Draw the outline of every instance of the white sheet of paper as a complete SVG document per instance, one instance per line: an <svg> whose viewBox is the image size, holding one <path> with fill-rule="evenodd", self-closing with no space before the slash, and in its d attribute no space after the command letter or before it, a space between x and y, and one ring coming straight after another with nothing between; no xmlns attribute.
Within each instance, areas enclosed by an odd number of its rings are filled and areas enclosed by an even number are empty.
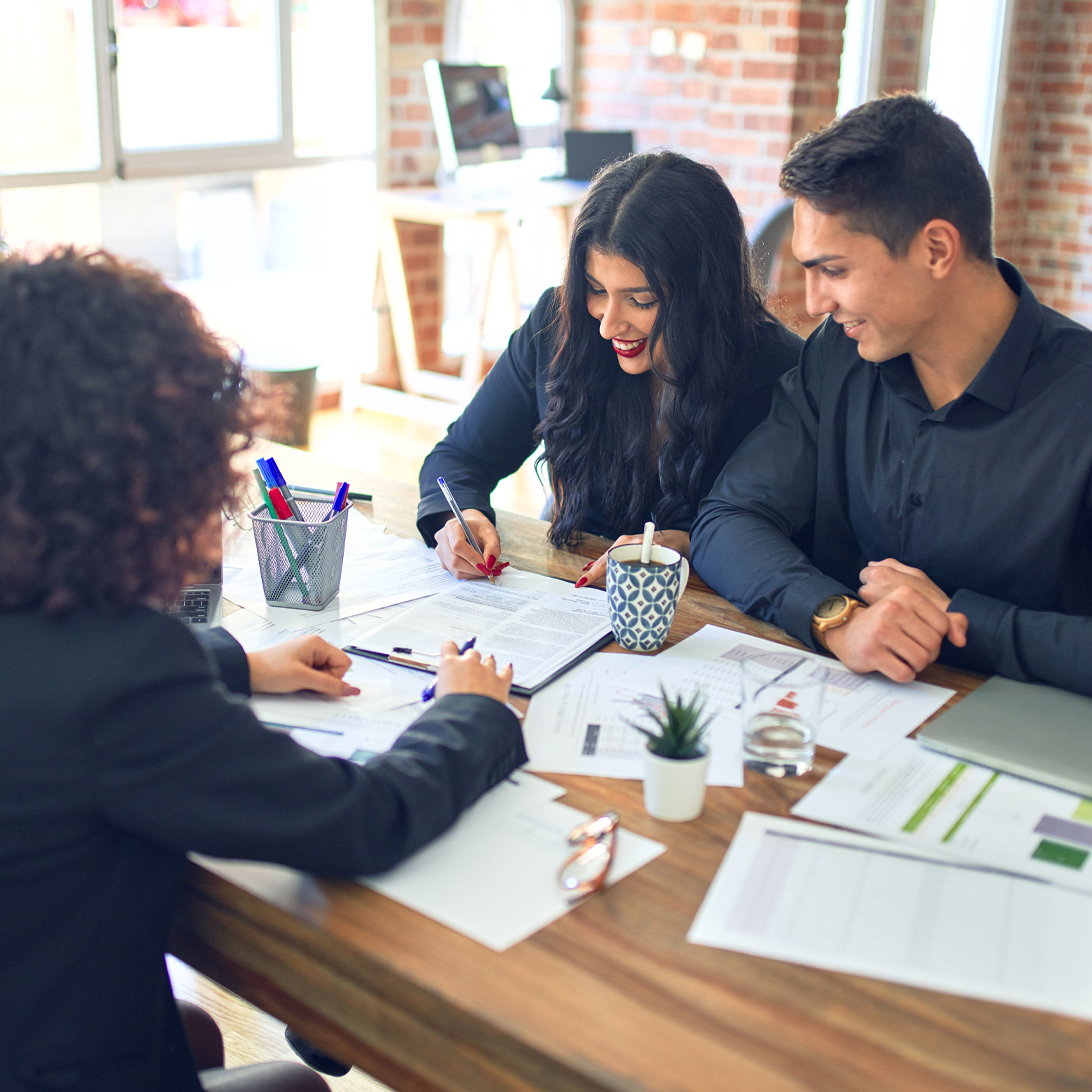
<svg viewBox="0 0 1092 1092"><path fill-rule="evenodd" d="M629 725L633 720L652 726L644 711L662 711L661 681L671 696L680 691L690 697L684 678L687 668L664 658L598 652L532 697L524 723L524 737L530 759L528 769L549 772L635 779L643 778L646 737ZM740 722L733 709L726 716L710 703L707 715L716 713L706 736L711 756L706 780L709 785L743 786Z"/></svg>
<svg viewBox="0 0 1092 1092"><path fill-rule="evenodd" d="M278 621L244 608L224 616L223 627L235 637L247 652L259 651L292 639L314 633L340 648L357 642L373 629L397 616L404 607L396 605L348 618L336 618L301 629L282 625ZM269 613L298 613L271 607Z"/></svg>
<svg viewBox="0 0 1092 1092"><path fill-rule="evenodd" d="M747 812L688 933L690 942L821 968L1088 1019L1092 1018L1092 932L1088 928L1092 898L1069 889L966 864L929 852L791 820Z"/></svg>
<svg viewBox="0 0 1092 1092"><path fill-rule="evenodd" d="M457 584L456 579L445 571L433 552L421 542L385 533L354 508L348 519L344 559L339 593L324 610L318 612L271 606L266 603L252 537L241 541L244 552L225 559L224 595L230 601L246 608L277 624L281 629L305 631L316 625L428 596Z"/></svg>
<svg viewBox="0 0 1092 1092"><path fill-rule="evenodd" d="M255 714L268 727L295 730L290 733L296 741L321 754L364 761L369 755L386 752L398 737L427 708L421 700L422 689L429 684L430 677L420 672L379 661L355 657L345 679L362 690L360 696L333 698L310 692L276 695L254 695L249 702Z"/></svg>
<svg viewBox="0 0 1092 1092"><path fill-rule="evenodd" d="M503 952L574 908L557 881L558 870L573 850L565 838L571 829L588 815L552 801L565 791L522 772L490 791L465 812L450 830L391 871L380 876L363 878L360 882L494 950ZM616 882L663 853L666 847L627 830L620 830L608 884Z"/></svg>
<svg viewBox="0 0 1092 1092"><path fill-rule="evenodd" d="M955 692L916 681L900 685L877 674L857 675L827 657L707 624L700 630L659 655L657 660L690 662L690 669L679 677L728 708L736 708L741 699L739 664L745 659L758 658L781 672L798 672L807 677L819 664L830 671L817 739L820 745L846 753L875 758L886 753L945 703Z"/></svg>
<svg viewBox="0 0 1092 1092"><path fill-rule="evenodd" d="M792 814L945 853L972 861L1092 892L1092 800L940 754L907 739L879 760L847 757L794 806Z"/></svg>
<svg viewBox="0 0 1092 1092"><path fill-rule="evenodd" d="M567 583L527 573L509 574L508 570L495 586L485 581L464 582L451 589L409 606L397 619L372 631L364 645L371 651L390 653L394 647L412 648L418 654L438 656L442 642L449 639L461 644L472 637L478 638L475 647L483 656L492 654L500 667L512 662L516 686L535 687L610 634L605 592L597 589L575 589Z"/></svg>

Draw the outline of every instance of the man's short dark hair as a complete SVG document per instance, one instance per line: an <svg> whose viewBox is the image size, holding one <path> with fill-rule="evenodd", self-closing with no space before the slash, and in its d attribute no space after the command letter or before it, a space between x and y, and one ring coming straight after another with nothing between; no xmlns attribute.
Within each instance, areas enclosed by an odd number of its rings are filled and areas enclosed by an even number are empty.
<svg viewBox="0 0 1092 1092"><path fill-rule="evenodd" d="M916 94L901 94L870 101L799 141L781 167L780 186L789 197L802 197L825 214L843 214L851 229L879 237L895 257L905 256L912 238L932 219L948 220L959 231L968 255L982 261L992 261L992 200L988 180L970 141L954 121L938 113L934 105Z"/></svg>

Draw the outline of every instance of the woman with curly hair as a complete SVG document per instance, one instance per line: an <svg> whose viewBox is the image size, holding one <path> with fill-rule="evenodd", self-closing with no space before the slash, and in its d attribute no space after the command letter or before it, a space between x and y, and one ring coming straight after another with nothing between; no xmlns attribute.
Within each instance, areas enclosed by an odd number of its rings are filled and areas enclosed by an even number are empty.
<svg viewBox="0 0 1092 1092"><path fill-rule="evenodd" d="M554 545L573 546L585 532L632 542L649 518L660 528L656 539L686 554L697 506L740 441L768 415L774 387L782 373L797 364L802 341L770 315L754 282L742 218L733 196L716 170L674 152L636 154L603 170L593 182L574 222L564 284L545 293L490 372L469 406L425 460L420 475L419 531L450 571L463 579L496 571L502 550L489 497L498 481L518 469L541 441L554 497L549 536ZM467 543L435 482L444 476L483 548L486 566ZM605 555L590 565L577 586L600 579L605 573Z"/></svg>
<svg viewBox="0 0 1092 1092"><path fill-rule="evenodd" d="M188 852L276 862L328 876L346 877L386 870L448 827L462 810L526 759L519 724L505 705L511 675L447 643L438 676L436 703L385 753L363 766L315 755L260 725L244 701L228 692L309 688L332 694L356 692L342 681L349 658L315 636L248 657L222 630L210 657L185 625L154 609L205 568L218 548L220 512L237 485L229 459L247 443L248 418L239 367L203 326L189 303L153 276L103 255L60 251L38 262L0 257L0 840L0 1089L65 1088L94 1092L201 1089L165 972L164 947ZM294 1075L272 1064L218 1074L208 1086L223 1090L311 1088L322 1079L299 1066Z"/></svg>

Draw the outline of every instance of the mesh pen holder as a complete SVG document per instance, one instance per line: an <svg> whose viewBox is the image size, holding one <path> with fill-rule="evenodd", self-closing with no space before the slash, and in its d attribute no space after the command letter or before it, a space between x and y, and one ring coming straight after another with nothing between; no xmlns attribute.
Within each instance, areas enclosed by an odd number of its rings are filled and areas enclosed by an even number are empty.
<svg viewBox="0 0 1092 1092"><path fill-rule="evenodd" d="M330 508L330 501L309 500L297 495L295 499L304 518L300 521L273 519L264 507L253 509L251 518L266 603L276 606L315 611L323 610L339 591L343 562L348 515L353 505L348 505L327 522L320 522Z"/></svg>

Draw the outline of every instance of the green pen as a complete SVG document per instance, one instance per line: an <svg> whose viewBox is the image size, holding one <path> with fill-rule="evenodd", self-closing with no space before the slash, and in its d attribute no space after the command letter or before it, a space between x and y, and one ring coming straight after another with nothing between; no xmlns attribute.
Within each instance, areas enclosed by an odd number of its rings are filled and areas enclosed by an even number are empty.
<svg viewBox="0 0 1092 1092"><path fill-rule="evenodd" d="M266 486L259 470L255 468L252 472L258 485L264 502L271 517L276 521L274 525L291 568L292 574L300 589L304 602L310 602L310 594L299 570L294 556L283 530L279 525L279 520Z"/></svg>

